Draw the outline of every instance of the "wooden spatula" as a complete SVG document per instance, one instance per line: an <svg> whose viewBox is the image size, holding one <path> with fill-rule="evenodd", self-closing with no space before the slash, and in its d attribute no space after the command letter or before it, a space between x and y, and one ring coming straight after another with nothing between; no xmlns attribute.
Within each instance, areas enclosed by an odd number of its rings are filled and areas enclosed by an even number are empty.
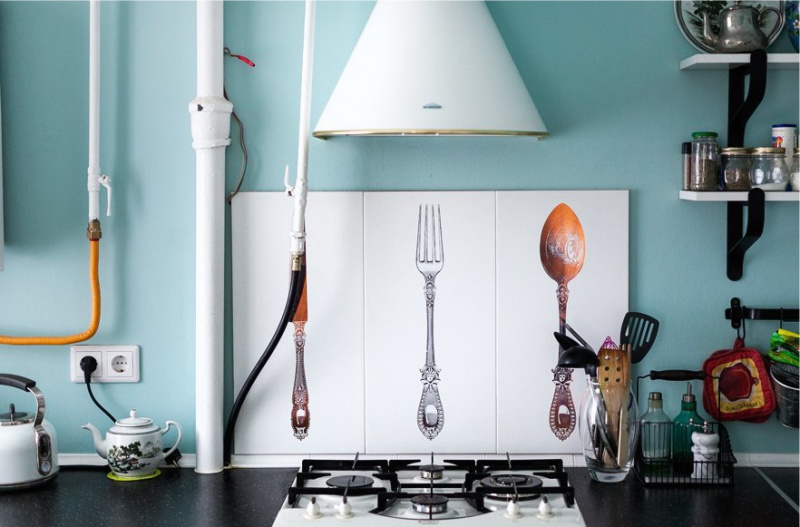
<svg viewBox="0 0 800 527"><path fill-rule="evenodd" d="M619 453L623 450L627 459L627 446L623 447L619 444L621 428L625 428L620 420L623 409L627 402L629 377L627 353L621 349L608 337L601 347L598 353L599 364L598 369L598 382L601 389L606 410L606 435L617 443L617 463L622 466ZM613 464L611 457L606 455L603 461L608 464Z"/></svg>

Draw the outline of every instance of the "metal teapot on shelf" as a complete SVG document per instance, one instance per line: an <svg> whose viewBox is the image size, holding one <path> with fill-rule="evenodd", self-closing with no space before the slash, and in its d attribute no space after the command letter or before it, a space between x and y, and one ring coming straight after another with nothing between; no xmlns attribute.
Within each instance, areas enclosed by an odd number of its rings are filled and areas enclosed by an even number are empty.
<svg viewBox="0 0 800 527"><path fill-rule="evenodd" d="M719 34L715 35L712 30L710 17L706 11L702 12L703 24L702 40L719 53L746 53L767 48L768 44L777 33L782 30L784 23L784 14L779 10L773 7L767 7L759 10L754 7L735 2L734 5L723 8L718 15L719 29ZM768 12L773 12L778 16L774 26L767 35L760 29L764 17Z"/></svg>
<svg viewBox="0 0 800 527"><path fill-rule="evenodd" d="M174 421L166 421L166 428L160 429L150 418L138 417L135 410L131 410L129 417L117 421L108 431L104 440L96 426L88 423L81 427L93 433L94 445L98 454L103 458L108 460L108 464L115 476L121 479L137 479L154 475L161 462L176 450L180 442L182 433L180 425ZM167 452L162 452L162 438L173 424L177 430L177 438L174 445Z"/></svg>

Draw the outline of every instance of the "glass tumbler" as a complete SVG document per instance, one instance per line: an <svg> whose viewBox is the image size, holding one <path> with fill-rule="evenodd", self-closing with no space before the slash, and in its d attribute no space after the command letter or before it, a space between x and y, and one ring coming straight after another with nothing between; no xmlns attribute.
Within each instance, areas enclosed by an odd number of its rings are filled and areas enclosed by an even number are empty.
<svg viewBox="0 0 800 527"><path fill-rule="evenodd" d="M599 482L614 483L624 480L633 464L639 428L638 411L635 398L630 389L615 393L606 392L605 396L597 379L590 378L581 405L579 423L579 428L586 464L591 478ZM615 419L609 410L615 406L614 400L620 400L620 411Z"/></svg>

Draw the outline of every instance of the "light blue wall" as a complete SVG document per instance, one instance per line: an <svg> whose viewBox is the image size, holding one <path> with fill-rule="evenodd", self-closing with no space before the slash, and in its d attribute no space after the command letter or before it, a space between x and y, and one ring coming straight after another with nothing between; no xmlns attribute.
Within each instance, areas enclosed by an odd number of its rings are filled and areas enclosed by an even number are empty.
<svg viewBox="0 0 800 527"><path fill-rule="evenodd" d="M703 204L679 201L680 145L695 130L718 130L725 144L727 73L679 71L678 63L695 52L676 28L672 2L602 2L490 2L492 13L552 135L542 142L524 138L395 138L311 140L309 180L312 190L625 189L631 190L630 307L656 316L663 323L658 342L639 370L675 368L697 369L712 351L730 346L735 335L723 313L733 295L756 307L798 306L798 204L768 203L765 236L747 253L743 280L731 283L725 276L726 205L719 203ZM103 2L101 166L115 180L114 216L102 219L101 270L104 301L101 329L91 343L142 345L142 382L135 385L97 385L96 394L118 416L131 406L159 421L178 419L188 432L184 451L194 452L194 163L187 106L195 94L194 4L189 2ZM0 333L82 330L90 317L86 273L85 210L88 14L86 3L3 2L0 6L0 75L2 98L7 268L0 275ZM247 131L250 166L243 190L282 190L283 165L296 159L303 7L302 2L226 2L225 45L256 62L255 70L226 58L226 88ZM48 398L48 415L59 431L61 452L90 452L89 436L78 427L86 421L105 424L80 384L69 384L67 347L17 349L1 346L0 369L36 378ZM312 121L318 118L373 6L371 2L322 2L318 4ZM798 121L798 75L796 71L770 71L766 99L748 124L747 145L768 144L771 123ZM798 434L771 420L765 424L730 423L735 452L798 452ZM748 344L762 348L775 324L753 321L748 326ZM681 385L661 382L668 412L676 413ZM228 188L234 187L240 163L239 148L231 147L228 159ZM784 34L769 51L787 52L792 48ZM230 356L230 317L228 313L226 355Z"/></svg>

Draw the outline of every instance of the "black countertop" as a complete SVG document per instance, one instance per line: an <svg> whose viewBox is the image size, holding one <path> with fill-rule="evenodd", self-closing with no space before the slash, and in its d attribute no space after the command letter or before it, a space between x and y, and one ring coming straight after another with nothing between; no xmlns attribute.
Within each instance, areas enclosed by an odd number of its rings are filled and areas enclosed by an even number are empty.
<svg viewBox="0 0 800 527"><path fill-rule="evenodd" d="M153 526L194 527L217 526L271 526L297 469L231 469L218 474L200 475L189 469L162 469L162 475L154 479L134 482L116 482L105 477L109 469L102 467L63 467L57 479L48 485L24 491L0 493L0 527L33 526ZM722 487L643 487L633 473L620 484L605 484L592 481L584 468L567 469L576 493L577 502L588 527L626 526L713 527L797 526L800 519L798 512L798 468L762 468L740 467L736 469L734 485ZM788 496L794 503L793 507L781 494Z"/></svg>

